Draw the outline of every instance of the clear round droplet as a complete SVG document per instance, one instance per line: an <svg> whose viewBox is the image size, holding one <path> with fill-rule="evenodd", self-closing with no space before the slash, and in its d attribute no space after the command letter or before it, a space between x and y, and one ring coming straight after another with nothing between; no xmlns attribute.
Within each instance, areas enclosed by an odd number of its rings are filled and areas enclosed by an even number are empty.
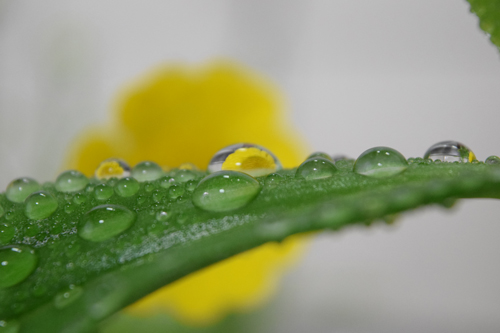
<svg viewBox="0 0 500 333"><path fill-rule="evenodd" d="M334 164L330 161L326 159L320 157L316 157L307 160L304 162L297 168L295 176L301 178L308 180L312 180L328 178L333 176L337 171L337 169Z"/></svg>
<svg viewBox="0 0 500 333"><path fill-rule="evenodd" d="M102 205L94 208L84 214L79 223L78 230L78 235L83 239L94 242L100 242L111 238L123 232L132 226L136 219L136 214L125 207L117 205Z"/></svg>
<svg viewBox="0 0 500 333"><path fill-rule="evenodd" d="M56 190L63 192L73 192L83 190L89 182L88 178L80 172L75 170L69 170L60 174L57 178L55 182L55 186Z"/></svg>
<svg viewBox="0 0 500 333"><path fill-rule="evenodd" d="M160 222L164 222L168 220L170 217L170 213L166 210L161 210L156 213L156 220Z"/></svg>
<svg viewBox="0 0 500 333"><path fill-rule="evenodd" d="M235 171L230 171L227 170L214 173L202 179L192 194L192 201L195 206L204 210L219 212L234 210L243 207L255 199L261 190L259 182L248 174Z"/></svg>
<svg viewBox="0 0 500 333"><path fill-rule="evenodd" d="M163 171L161 167L157 164L153 162L149 161L145 161L137 164L133 169L131 174L137 181L141 182L148 181L152 181L157 179L163 176Z"/></svg>
<svg viewBox="0 0 500 333"><path fill-rule="evenodd" d="M73 201L74 203L78 205L80 205L86 202L87 200L87 196L83 193L78 193L74 196Z"/></svg>
<svg viewBox="0 0 500 333"><path fill-rule="evenodd" d="M223 170L229 170L243 172L255 177L263 176L274 172L281 169L282 167L278 159L267 149L261 146L253 144L236 144L224 148L218 151L212 158L209 164L208 169L209 173L212 173Z"/></svg>
<svg viewBox="0 0 500 333"><path fill-rule="evenodd" d="M193 180L197 177L197 173L191 170L180 170L176 173L174 178L176 182L183 183L188 181Z"/></svg>
<svg viewBox="0 0 500 333"><path fill-rule="evenodd" d="M39 190L40 186L38 182L30 178L18 178L10 183L7 187L6 192L6 197L9 201L17 203L21 203L32 193Z"/></svg>
<svg viewBox="0 0 500 333"><path fill-rule="evenodd" d="M109 179L114 177L119 178L129 177L131 172L130 166L124 161L120 159L116 158L105 159L96 169L95 174L96 179Z"/></svg>
<svg viewBox="0 0 500 333"><path fill-rule="evenodd" d="M5 245L10 243L14 236L16 231L14 227L6 223L0 223L0 245Z"/></svg>
<svg viewBox="0 0 500 333"><path fill-rule="evenodd" d="M22 245L12 245L0 248L0 289L13 286L23 281L34 271L37 266L38 258L34 250L28 246Z"/></svg>
<svg viewBox="0 0 500 333"><path fill-rule="evenodd" d="M122 197L129 197L135 195L138 191L140 187L139 183L135 178L127 177L122 179L115 185L115 190L118 195Z"/></svg>
<svg viewBox="0 0 500 333"><path fill-rule="evenodd" d="M305 159L307 160L313 158L322 158L331 161L333 161L332 157L330 155L323 152L315 152L311 154Z"/></svg>
<svg viewBox="0 0 500 333"><path fill-rule="evenodd" d="M96 199L102 201L102 200L106 200L108 199L113 195L114 191L112 187L105 184L99 184L101 185L97 185L94 189L94 195Z"/></svg>
<svg viewBox="0 0 500 333"><path fill-rule="evenodd" d="M500 165L500 158L497 156L491 155L493 156L489 156L485 161L486 164L491 165Z"/></svg>
<svg viewBox="0 0 500 333"><path fill-rule="evenodd" d="M58 206L58 202L50 193L41 191L31 194L25 201L25 215L29 218L33 220L38 220L47 218L55 212Z"/></svg>
<svg viewBox="0 0 500 333"><path fill-rule="evenodd" d="M72 285L70 285L67 289L57 294L54 298L54 306L58 309L62 309L66 307L75 301L83 295L83 288L78 286Z"/></svg>
<svg viewBox="0 0 500 333"><path fill-rule="evenodd" d="M178 185L173 185L169 188L168 193L168 197L171 199L175 199L181 196L185 193L185 190L182 186Z"/></svg>
<svg viewBox="0 0 500 333"><path fill-rule="evenodd" d="M387 147L374 147L363 152L357 159L353 168L354 172L367 176L378 178L387 177L400 173L408 167L408 163L404 156L394 149Z"/></svg>
<svg viewBox="0 0 500 333"><path fill-rule="evenodd" d="M265 184L267 186L271 187L276 186L284 182L285 181L285 177L277 173L272 173L266 177Z"/></svg>
<svg viewBox="0 0 500 333"><path fill-rule="evenodd" d="M428 149L424 155L424 159L428 158L434 161L439 160L442 162L471 162L477 158L472 151L466 146L456 141L443 141L433 145Z"/></svg>

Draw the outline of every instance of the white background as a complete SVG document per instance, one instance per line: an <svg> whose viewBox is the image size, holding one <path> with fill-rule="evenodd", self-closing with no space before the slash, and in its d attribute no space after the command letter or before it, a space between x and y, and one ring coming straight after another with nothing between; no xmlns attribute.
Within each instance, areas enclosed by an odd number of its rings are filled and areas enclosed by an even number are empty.
<svg viewBox="0 0 500 333"><path fill-rule="evenodd" d="M459 140L471 147L480 160L493 154L500 155L500 59L497 51L478 28L477 18L469 13L468 3L456 0L306 1L286 0L206 1L72 1L54 0L40 1L0 0L0 187L4 188L12 178L29 175L41 180L53 179L59 170L69 141L87 125L106 121L111 103L118 89L140 74L162 63L179 60L198 64L214 58L227 57L248 65L272 79L284 92L296 126L314 149L356 157L365 149L378 145L392 146L407 156L421 156L432 143L448 139ZM318 237L300 267L285 279L275 311L261 331L272 332L500 332L500 241L500 204L492 200L462 202L452 213L434 208L407 214L396 228L355 229Z"/></svg>

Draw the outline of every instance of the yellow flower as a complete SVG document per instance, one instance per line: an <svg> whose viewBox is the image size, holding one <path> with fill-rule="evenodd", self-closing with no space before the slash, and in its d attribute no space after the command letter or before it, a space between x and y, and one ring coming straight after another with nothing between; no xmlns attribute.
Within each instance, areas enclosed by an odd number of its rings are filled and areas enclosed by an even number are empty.
<svg viewBox="0 0 500 333"><path fill-rule="evenodd" d="M88 129L79 136L70 150L67 166L80 170L90 176L102 161L111 157L122 158L132 165L143 160L152 160L164 166L173 167L189 162L205 170L212 155L221 148L234 143L247 142L262 145L277 155L284 167L293 167L299 164L304 157L305 148L297 133L293 132L283 116L283 103L274 87L257 75L242 67L224 62L217 62L198 68L171 66L154 71L138 83L125 90L109 124ZM192 274L152 294L129 307L129 311L143 316L166 310L189 324L207 324L213 322L230 311L237 311L251 308L271 293L278 277L300 252L304 241L297 237L288 239L281 244L269 243ZM275 167L272 160L265 154L253 155L240 168L248 168L256 163L251 159L260 158L260 165L267 169ZM100 171L105 174L116 172L116 166L111 165ZM246 159L245 150L234 154Z"/></svg>

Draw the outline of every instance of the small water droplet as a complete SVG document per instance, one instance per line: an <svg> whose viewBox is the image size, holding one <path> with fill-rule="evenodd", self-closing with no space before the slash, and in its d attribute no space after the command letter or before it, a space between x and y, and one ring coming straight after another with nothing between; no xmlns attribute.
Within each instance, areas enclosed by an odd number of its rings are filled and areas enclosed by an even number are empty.
<svg viewBox="0 0 500 333"><path fill-rule="evenodd" d="M131 174L137 181L141 182L148 181L152 181L157 179L163 176L163 171L161 167L157 164L153 162L147 161L143 161L145 162L138 163L133 169Z"/></svg>
<svg viewBox="0 0 500 333"><path fill-rule="evenodd" d="M331 161L333 161L332 157L329 155L323 152L315 152L311 154L305 159L308 160L314 158L322 158Z"/></svg>
<svg viewBox="0 0 500 333"><path fill-rule="evenodd" d="M78 193L74 196L73 201L74 203L78 205L80 205L86 202L87 200L87 196L83 193Z"/></svg>
<svg viewBox="0 0 500 333"><path fill-rule="evenodd" d="M58 206L58 202L50 193L41 191L31 194L25 201L25 215L29 218L33 220L38 220L47 218L55 212Z"/></svg>
<svg viewBox="0 0 500 333"><path fill-rule="evenodd" d="M12 226L8 224L4 223L0 223L0 245L4 245L9 243L11 241L15 234L15 228Z"/></svg>
<svg viewBox="0 0 500 333"><path fill-rule="evenodd" d="M35 223L31 222L26 226L25 233L25 235L29 237L32 237L38 234L39 232L39 227Z"/></svg>
<svg viewBox="0 0 500 333"><path fill-rule="evenodd" d="M192 197L193 204L199 208L209 211L228 211L240 208L251 202L259 193L261 189L258 181L249 175L244 173L233 171L219 171L208 176L201 180L197 187L194 191Z"/></svg>
<svg viewBox="0 0 500 333"><path fill-rule="evenodd" d="M297 168L295 176L297 177L304 178L307 180L312 180L328 178L333 176L337 171L337 169L334 164L330 161L319 157L309 159L304 162Z"/></svg>
<svg viewBox="0 0 500 333"><path fill-rule="evenodd" d="M176 182L183 183L187 182L188 181L196 179L197 175L197 173L191 170L179 170L174 177Z"/></svg>
<svg viewBox="0 0 500 333"><path fill-rule="evenodd" d="M54 298L54 306L58 309L62 309L66 307L83 295L83 288L74 285L70 285L67 289L57 294Z"/></svg>
<svg viewBox="0 0 500 333"><path fill-rule="evenodd" d="M168 188L175 183L175 178L168 176L164 176L166 177L162 177L159 182L161 187L164 188Z"/></svg>
<svg viewBox="0 0 500 333"><path fill-rule="evenodd" d="M32 193L40 189L39 183L34 180L30 178L18 178L10 183L7 187L6 192L6 197L9 201L17 203L21 203Z"/></svg>
<svg viewBox="0 0 500 333"><path fill-rule="evenodd" d="M276 173L272 173L266 177L265 184L267 186L271 187L276 186L284 182L285 178L281 175Z"/></svg>
<svg viewBox="0 0 500 333"><path fill-rule="evenodd" d="M223 170L232 170L246 173L254 177L263 176L281 169L281 165L278 159L270 151L263 147L253 144L236 144L224 148L218 151L212 158L208 167L208 171L212 173Z"/></svg>
<svg viewBox="0 0 500 333"><path fill-rule="evenodd" d="M38 258L34 250L27 246L23 245L12 245L0 248L0 288L7 288L15 285L23 281L33 272L37 265Z"/></svg>
<svg viewBox="0 0 500 333"><path fill-rule="evenodd" d="M0 320L0 332L3 333L18 333L20 330L20 324L18 321L14 320Z"/></svg>
<svg viewBox="0 0 500 333"><path fill-rule="evenodd" d="M188 180L185 185L185 189L189 192L193 192L197 185L198 185L199 181L195 180Z"/></svg>
<svg viewBox="0 0 500 333"><path fill-rule="evenodd" d="M146 197L143 195L138 195L137 199L137 203L140 205L144 203L146 201Z"/></svg>
<svg viewBox="0 0 500 333"><path fill-rule="evenodd" d="M55 182L55 187L58 191L63 192L72 192L79 191L85 188L89 181L87 177L80 172L75 170L69 170L60 174L57 178Z"/></svg>
<svg viewBox="0 0 500 333"><path fill-rule="evenodd" d="M485 161L486 164L491 165L500 165L500 158L497 156L491 155L493 156L489 156Z"/></svg>
<svg viewBox="0 0 500 333"><path fill-rule="evenodd" d="M443 141L433 145L428 149L424 155L424 159L430 158L435 161L439 160L442 162L471 162L476 159L475 155L469 148L462 144L458 142L454 141Z"/></svg>
<svg viewBox="0 0 500 333"><path fill-rule="evenodd" d="M96 186L94 190L94 195L97 200L101 200L100 201L109 199L113 194L114 192L112 187L106 184L100 184Z"/></svg>
<svg viewBox="0 0 500 333"><path fill-rule="evenodd" d="M130 166L124 161L120 159L116 158L110 158L100 163L95 172L95 177L98 179L109 179L114 177L119 178L130 177Z"/></svg>
<svg viewBox="0 0 500 333"><path fill-rule="evenodd" d="M164 194L163 192L159 190L155 190L152 195L153 201L155 201L157 203L161 202L162 197L163 199Z"/></svg>
<svg viewBox="0 0 500 333"><path fill-rule="evenodd" d="M386 177L398 174L405 170L409 166L404 156L394 149L387 147L374 147L363 152L357 159L353 168L354 172L367 176L378 178Z"/></svg>
<svg viewBox="0 0 500 333"><path fill-rule="evenodd" d="M138 191L140 187L139 183L136 179L129 177L127 177L122 179L116 184L115 189L116 192L119 196L124 197L129 197L135 195Z"/></svg>
<svg viewBox="0 0 500 333"><path fill-rule="evenodd" d="M144 184L144 190L147 192L152 192L155 188L156 187L154 182L149 182L150 181L142 183Z"/></svg>
<svg viewBox="0 0 500 333"><path fill-rule="evenodd" d="M170 213L166 210L161 210L156 213L156 220L160 222L164 222L168 220L170 217Z"/></svg>
<svg viewBox="0 0 500 333"><path fill-rule="evenodd" d="M173 185L169 188L168 193L168 197L172 199L175 199L183 195L185 191L185 190L182 186L178 185Z"/></svg>
<svg viewBox="0 0 500 333"><path fill-rule="evenodd" d="M70 214L75 210L76 206L76 205L69 203L65 205L64 208L65 213Z"/></svg>
<svg viewBox="0 0 500 333"><path fill-rule="evenodd" d="M78 229L78 235L82 238L89 241L96 242L104 241L117 235L123 232L133 225L136 219L136 214L123 206L115 205L102 205L96 207L85 213L80 221Z"/></svg>

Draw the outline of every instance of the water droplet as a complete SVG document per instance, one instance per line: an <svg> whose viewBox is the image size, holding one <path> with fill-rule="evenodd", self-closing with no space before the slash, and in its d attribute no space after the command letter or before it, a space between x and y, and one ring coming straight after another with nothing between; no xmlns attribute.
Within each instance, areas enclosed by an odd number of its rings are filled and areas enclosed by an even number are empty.
<svg viewBox="0 0 500 333"><path fill-rule="evenodd" d="M182 186L176 185L172 185L169 189L168 194L169 198L174 199L175 199L183 195L185 191L185 190Z"/></svg>
<svg viewBox="0 0 500 333"><path fill-rule="evenodd" d="M75 209L75 205L70 203L69 203L65 205L64 208L65 213L69 214L73 212Z"/></svg>
<svg viewBox="0 0 500 333"><path fill-rule="evenodd" d="M155 184L152 182L145 182L143 183L144 185L144 189L146 192L150 192L154 190L155 188Z"/></svg>
<svg viewBox="0 0 500 333"><path fill-rule="evenodd" d="M40 191L32 194L26 199L25 204L25 215L29 218L33 220L38 220L47 218L55 212L58 206L58 202L49 192Z"/></svg>
<svg viewBox="0 0 500 333"><path fill-rule="evenodd" d="M104 241L117 235L128 229L136 221L136 214L123 206L115 205L102 205L96 207L85 213L80 221L78 231L79 236L84 239L89 241L96 242Z"/></svg>
<svg viewBox="0 0 500 333"><path fill-rule="evenodd" d="M15 234L15 229L14 227L9 225L9 224L4 223L0 223L0 245L4 245L9 243L11 241Z"/></svg>
<svg viewBox="0 0 500 333"><path fill-rule="evenodd" d="M199 182L200 181L194 180L188 180L185 185L185 189L190 192L194 191Z"/></svg>
<svg viewBox="0 0 500 333"><path fill-rule="evenodd" d="M54 298L54 306L58 309L62 309L66 307L83 295L83 288L82 288L78 286L70 285L67 289L57 294Z"/></svg>
<svg viewBox="0 0 500 333"><path fill-rule="evenodd" d="M0 288L7 288L15 285L23 281L33 272L37 265L38 258L34 250L27 246L23 245L12 245L0 248Z"/></svg>
<svg viewBox="0 0 500 333"><path fill-rule="evenodd" d="M85 175L78 171L74 170L69 170L60 174L57 178L55 183L55 187L58 191L65 192L72 192L79 191L85 188L89 181Z"/></svg>
<svg viewBox="0 0 500 333"><path fill-rule="evenodd" d="M139 183L136 179L129 177L127 177L122 179L115 185L115 190L118 195L122 197L129 197L135 195L138 191L140 187Z"/></svg>
<svg viewBox="0 0 500 333"><path fill-rule="evenodd" d="M25 231L25 235L29 237L33 237L39 233L39 229L38 225L37 225L32 222L30 222L27 226Z"/></svg>
<svg viewBox="0 0 500 333"><path fill-rule="evenodd" d="M403 155L394 149L387 147L374 147L363 152L357 159L353 168L354 172L372 177L379 178L395 175L403 171L408 167L408 163Z"/></svg>
<svg viewBox="0 0 500 333"><path fill-rule="evenodd" d="M132 177L133 177L140 182L148 181L152 181L157 179L163 176L163 171L161 167L157 164L153 162L147 161L139 163L133 168L132 173Z"/></svg>
<svg viewBox="0 0 500 333"><path fill-rule="evenodd" d="M307 180L312 180L328 178L333 176L337 171L337 169L334 164L330 161L319 157L309 159L304 162L297 168L295 176L298 177L304 178Z"/></svg>
<svg viewBox="0 0 500 333"><path fill-rule="evenodd" d="M209 211L218 211L216 212L228 211L240 208L251 202L259 193L261 189L258 181L252 177L244 173L233 171L219 171L208 176L201 180L197 187L194 191L192 197L193 204L199 208Z"/></svg>
<svg viewBox="0 0 500 333"><path fill-rule="evenodd" d="M476 159L475 155L469 148L462 144L458 142L454 141L442 141L431 146L426 152L423 159L429 158L435 161L439 160L442 162L471 162Z"/></svg>
<svg viewBox="0 0 500 333"><path fill-rule="evenodd" d="M141 205L142 204L146 201L146 197L143 195L138 195L137 200L137 204Z"/></svg>
<svg viewBox="0 0 500 333"><path fill-rule="evenodd" d="M265 184L267 186L275 186L280 184L284 182L285 178L281 175L276 173L272 173L266 177Z"/></svg>
<svg viewBox="0 0 500 333"><path fill-rule="evenodd" d="M170 217L170 213L168 211L164 210L161 210L156 213L156 220L160 222L164 222L168 220Z"/></svg>
<svg viewBox="0 0 500 333"><path fill-rule="evenodd" d="M307 160L313 158L322 158L331 161L333 161L332 157L329 155L323 152L315 152L311 154L305 159Z"/></svg>
<svg viewBox="0 0 500 333"><path fill-rule="evenodd" d="M281 169L281 165L277 158L270 151L263 147L252 144L236 144L224 148L218 151L212 158L208 167L208 171L212 173L223 170L232 170L246 173L254 177L263 176Z"/></svg>
<svg viewBox="0 0 500 333"><path fill-rule="evenodd" d="M500 165L500 158L497 156L491 155L493 156L489 156L485 161L486 164L493 165Z"/></svg>
<svg viewBox="0 0 500 333"><path fill-rule="evenodd" d="M18 178L10 183L7 187L6 192L6 197L9 201L17 203L21 203L32 193L40 189L39 183L34 180L30 178Z"/></svg>
<svg viewBox="0 0 500 333"><path fill-rule="evenodd" d="M175 182L175 178L168 176L164 176L166 177L162 177L159 182L160 182L160 186L163 188L169 188Z"/></svg>
<svg viewBox="0 0 500 333"><path fill-rule="evenodd" d="M87 196L83 193L79 193L75 195L73 199L73 202L78 205L85 203L87 200Z"/></svg>
<svg viewBox="0 0 500 333"><path fill-rule="evenodd" d="M0 320L0 332L3 333L18 333L20 330L20 324L18 321L14 320Z"/></svg>
<svg viewBox="0 0 500 333"><path fill-rule="evenodd" d="M152 195L153 201L155 201L157 203L161 202L162 197L163 199L164 194L163 192L159 190L155 190Z"/></svg>
<svg viewBox="0 0 500 333"><path fill-rule="evenodd" d="M97 168L95 172L95 177L98 179L109 179L114 177L118 178L122 178L130 176L130 166L124 161L120 159L114 158L110 158L102 162Z"/></svg>
<svg viewBox="0 0 500 333"><path fill-rule="evenodd" d="M177 172L174 178L175 178L175 181L182 183L192 180L196 179L197 177L197 173L193 171L189 170L179 170L179 172Z"/></svg>
<svg viewBox="0 0 500 333"><path fill-rule="evenodd" d="M110 198L113 194L114 192L112 187L105 184L99 184L101 185L97 185L94 190L94 195L97 200L106 200Z"/></svg>

